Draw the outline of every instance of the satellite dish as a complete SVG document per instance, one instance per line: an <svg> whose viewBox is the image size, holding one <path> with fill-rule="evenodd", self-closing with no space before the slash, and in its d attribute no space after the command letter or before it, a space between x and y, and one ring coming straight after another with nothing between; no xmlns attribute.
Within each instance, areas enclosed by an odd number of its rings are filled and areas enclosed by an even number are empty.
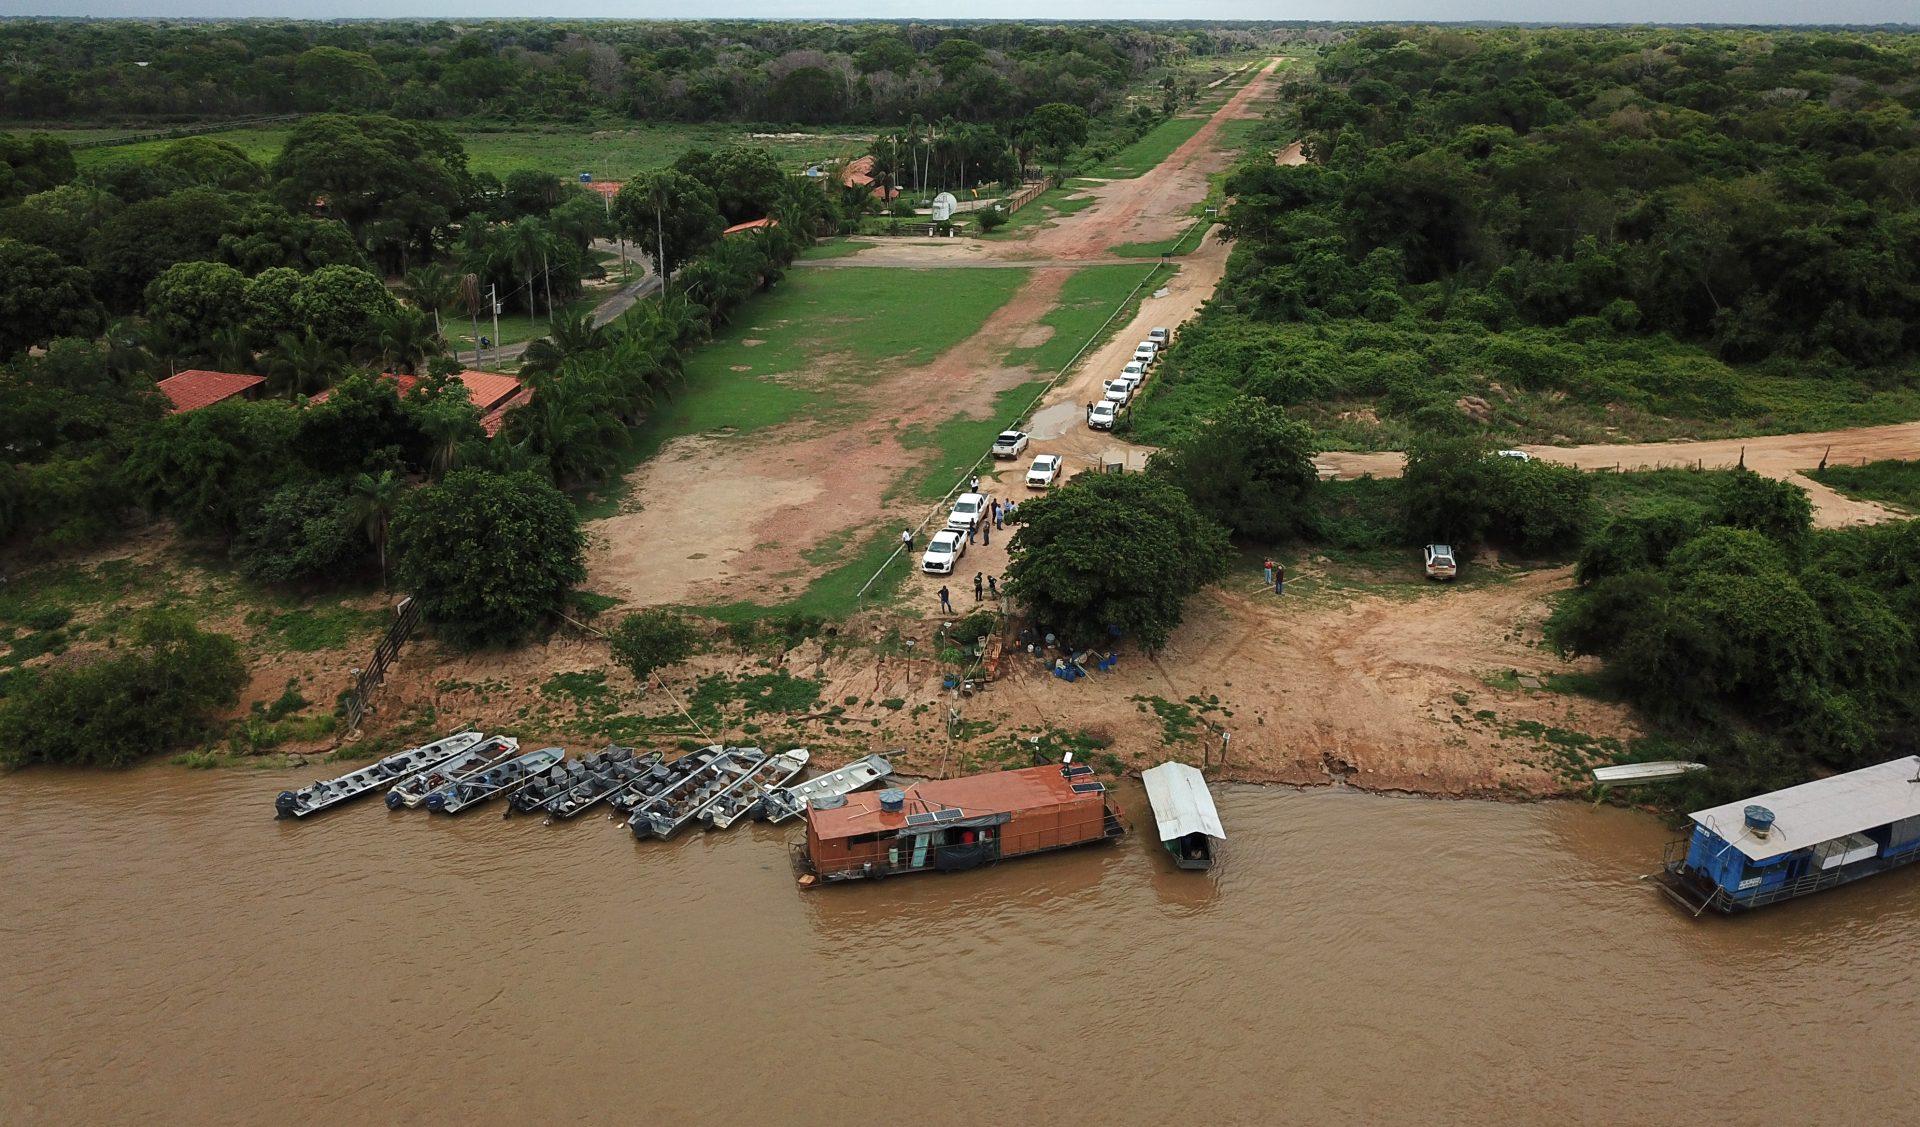
<svg viewBox="0 0 1920 1127"><path fill-rule="evenodd" d="M931 204L931 217L934 222L945 222L950 220L957 207L957 200L951 193L942 192L935 196Z"/></svg>

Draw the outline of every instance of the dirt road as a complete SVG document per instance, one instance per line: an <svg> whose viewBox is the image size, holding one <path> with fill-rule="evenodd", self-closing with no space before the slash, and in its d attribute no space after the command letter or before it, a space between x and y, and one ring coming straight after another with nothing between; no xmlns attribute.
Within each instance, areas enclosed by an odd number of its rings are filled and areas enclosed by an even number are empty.
<svg viewBox="0 0 1920 1127"><path fill-rule="evenodd" d="M1097 202L1017 241L913 240L830 261L847 266L882 265L933 267L977 262L1030 269L1028 280L972 336L921 367L898 369L848 392L862 424L826 426L805 418L742 437L713 433L674 440L630 477L631 510L589 525L589 588L638 605L735 601L775 602L793 597L836 562L833 547L870 535L877 522L904 527L926 518L925 503L888 497L900 479L926 457L903 442L911 429L964 415L985 419L1002 391L1032 380L1035 373L998 362L1012 350L1042 344L1051 330L1039 322L1055 304L1071 268L1117 261L1136 263L1145 277L1152 261L1113 258L1110 246L1172 238L1191 224L1190 210L1207 194L1209 174L1225 167L1233 154L1215 147L1224 121L1258 113L1275 63L1236 93L1161 164L1138 178L1110 181L1088 190ZM1182 262L1164 296L1148 297L1135 321L1089 359L1057 397L1078 402L1088 385L1119 369L1148 324L1174 324L1195 312L1224 274L1226 247L1210 239ZM1062 445L1086 458L1094 445L1082 439Z"/></svg>
<svg viewBox="0 0 1920 1127"><path fill-rule="evenodd" d="M1520 446L1532 456L1589 470L1634 470L1684 466L1726 468L1741 464L1761 474L1787 481L1805 490L1813 502L1815 522L1818 527L1841 527L1907 517L1874 503L1848 498L1801 473L1823 462L1842 463L1920 457L1920 422L1833 431L1714 440L1574 446ZM1397 477L1404 467L1405 455L1399 452L1331 452L1316 459L1322 470L1344 477Z"/></svg>

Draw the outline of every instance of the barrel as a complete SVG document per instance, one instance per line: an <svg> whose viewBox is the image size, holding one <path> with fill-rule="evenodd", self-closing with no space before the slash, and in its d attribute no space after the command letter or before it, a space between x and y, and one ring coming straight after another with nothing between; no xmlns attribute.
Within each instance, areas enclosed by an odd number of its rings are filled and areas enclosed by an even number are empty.
<svg viewBox="0 0 1920 1127"><path fill-rule="evenodd" d="M1745 806L1743 814L1746 827L1759 837L1768 836L1775 822L1775 814L1769 809L1758 804Z"/></svg>

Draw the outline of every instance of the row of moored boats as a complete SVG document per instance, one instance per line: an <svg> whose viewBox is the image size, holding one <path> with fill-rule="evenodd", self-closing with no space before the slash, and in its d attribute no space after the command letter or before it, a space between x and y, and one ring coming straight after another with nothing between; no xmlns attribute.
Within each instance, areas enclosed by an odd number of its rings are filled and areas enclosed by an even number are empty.
<svg viewBox="0 0 1920 1127"><path fill-rule="evenodd" d="M845 795L884 780L892 771L887 759L874 754L801 782L810 754L803 748L772 754L755 747L708 746L667 761L662 754L615 746L575 759L559 747L522 752L516 738L467 731L389 756L367 767L276 797L277 814L300 819L382 790L390 810L422 808L452 816L501 798L509 813L540 814L549 822L571 819L602 804L614 819L624 819L637 837L667 839L695 822L723 831L746 819L779 823L803 813L811 802Z"/></svg>

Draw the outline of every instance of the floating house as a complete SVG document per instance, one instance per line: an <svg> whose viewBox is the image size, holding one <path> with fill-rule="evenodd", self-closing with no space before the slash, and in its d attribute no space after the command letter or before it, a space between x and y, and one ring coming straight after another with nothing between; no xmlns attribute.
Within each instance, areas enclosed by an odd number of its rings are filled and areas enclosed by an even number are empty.
<svg viewBox="0 0 1920 1127"><path fill-rule="evenodd" d="M1693 813L1691 835L1685 842L1684 860L1671 856L1682 843L1676 842L1657 880L1668 894L1697 915L1709 908L1724 912L1743 910L1839 885L1920 859L1920 755L1907 757Z"/></svg>
<svg viewBox="0 0 1920 1127"><path fill-rule="evenodd" d="M808 808L806 837L795 858L804 885L927 871L955 871L975 868L1008 858L1120 838L1127 830L1120 811L1108 801L1107 790L1084 764L1050 765L922 783L906 788L815 800Z"/></svg>
<svg viewBox="0 0 1920 1127"><path fill-rule="evenodd" d="M1167 762L1142 772L1141 778L1155 819L1159 840L1180 869L1209 870L1213 862L1213 842L1224 842L1225 836L1216 808L1201 772L1192 766L1176 762Z"/></svg>

